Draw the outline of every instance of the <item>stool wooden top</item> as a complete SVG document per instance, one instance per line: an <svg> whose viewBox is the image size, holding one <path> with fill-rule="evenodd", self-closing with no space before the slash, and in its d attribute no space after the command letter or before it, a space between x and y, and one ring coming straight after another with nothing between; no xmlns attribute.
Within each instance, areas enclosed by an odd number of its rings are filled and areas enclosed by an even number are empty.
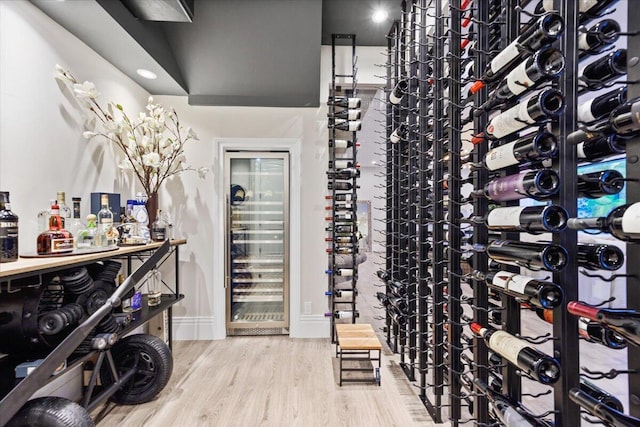
<svg viewBox="0 0 640 427"><path fill-rule="evenodd" d="M381 350L382 346L370 324L335 324L338 340L338 345L344 350Z"/></svg>

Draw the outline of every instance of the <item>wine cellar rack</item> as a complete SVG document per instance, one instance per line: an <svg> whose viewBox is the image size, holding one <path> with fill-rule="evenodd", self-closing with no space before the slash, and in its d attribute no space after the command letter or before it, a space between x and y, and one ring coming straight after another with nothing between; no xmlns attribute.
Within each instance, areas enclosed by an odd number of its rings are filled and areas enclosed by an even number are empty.
<svg viewBox="0 0 640 427"><path fill-rule="evenodd" d="M626 102L640 96L640 18L631 1L578 2L573 0L403 0L401 18L390 27L386 57L386 260L377 276L386 284L385 293L377 295L385 307L386 341L392 351L398 354L405 376L418 387L419 397L434 421L485 426L505 424L496 411L497 401L511 408L524 425L568 427L600 423L606 425L640 425L640 347L629 342L626 350L612 350L579 337L579 317L566 309L570 302L584 300L579 290L599 283L578 284L586 278L600 277L603 284L622 278L626 283L626 301L599 300L589 291L588 305L640 310L640 264L640 245L610 238L605 245L626 248L626 274L615 273L615 267L591 273L577 253L585 250L576 227L560 227L552 232L532 231L530 222L517 227L487 227L488 215L493 209L510 208L495 212L516 212L525 206L556 206L565 213L567 222L579 217L578 200L585 195L578 190L579 168L588 163L568 137L580 129L591 130L610 119L607 113L587 123L578 119L590 99L618 88L627 87ZM626 375L629 400L622 410L628 424L614 424L571 397L571 390L583 389L586 380L594 381L596 392L607 391L608 379ZM548 378L516 365L489 348L492 339L480 336L493 330L504 331L554 362ZM565 267L535 268L530 262L500 264L489 255L498 242L526 242L556 249ZM487 273L497 270L553 285L562 299L554 305L509 293L508 284L489 286ZM486 159L497 147L514 145L536 135L555 142L557 154L511 161L490 169ZM526 171L558 178L557 188L544 197L519 187L520 197L503 197L490 192L496 179L505 186L512 177ZM635 118L635 130L626 134L626 175L623 180L627 206L640 201L640 119ZM593 80L582 73L585 66L626 45L627 72L606 80ZM527 82L521 64L545 49L564 65L553 75ZM612 17L623 24L604 48L585 51L582 38L593 35L592 25ZM584 364L594 352L627 352L627 363L608 372L593 372ZM520 113L533 100L548 96L555 104L541 114ZM521 36L555 19L537 45ZM502 133L500 118L509 115L516 126ZM513 93L498 99L497 88L502 85ZM620 151L590 161L620 159ZM533 319L538 331L524 326ZM539 320L552 313L547 326Z"/></svg>
<svg viewBox="0 0 640 427"><path fill-rule="evenodd" d="M331 341L336 342L335 326L337 322L346 322L355 323L358 316L356 301L357 296L358 264L361 260L359 254L357 219L357 181L359 174L357 159L357 131L360 127L359 117L351 118L349 112L355 112L358 105L352 107L348 100L356 100L357 91L356 42L356 34L332 34L332 77L328 105L329 127L329 154L328 185L330 194L327 198L331 205L327 207L328 235L326 239L330 246L328 250L328 284L329 312L325 314L331 319ZM351 46L351 70L345 74L337 73L336 47L347 44ZM347 114L341 130L336 116L341 112ZM347 147L338 147L338 140L347 142ZM345 101L345 106L338 106L338 98ZM338 185L348 183L351 187L342 189ZM357 171L357 174L345 175L346 171ZM337 79L343 79L349 83L338 83ZM348 270L349 274L337 274ZM342 88L348 84L350 88Z"/></svg>

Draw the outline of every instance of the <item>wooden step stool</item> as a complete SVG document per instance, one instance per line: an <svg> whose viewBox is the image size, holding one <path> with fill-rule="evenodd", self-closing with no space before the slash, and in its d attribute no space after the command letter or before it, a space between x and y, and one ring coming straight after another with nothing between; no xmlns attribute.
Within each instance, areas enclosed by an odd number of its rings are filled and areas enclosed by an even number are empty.
<svg viewBox="0 0 640 427"><path fill-rule="evenodd" d="M339 384L341 387L343 382L375 382L380 386L381 381L380 376L382 346L373 329L370 324L336 324L336 355L339 359ZM371 371L371 368L346 368L343 363L351 361L378 361L378 366L373 368L373 373L372 378L343 378L343 372L350 371ZM373 357L371 351L377 351L377 358Z"/></svg>

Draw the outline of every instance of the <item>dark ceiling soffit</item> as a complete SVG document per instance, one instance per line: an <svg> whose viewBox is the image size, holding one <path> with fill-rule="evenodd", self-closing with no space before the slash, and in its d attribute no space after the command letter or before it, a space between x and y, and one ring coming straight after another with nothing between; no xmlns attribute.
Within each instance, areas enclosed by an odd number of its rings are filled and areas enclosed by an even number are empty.
<svg viewBox="0 0 640 427"><path fill-rule="evenodd" d="M320 104L317 96L303 95L281 96L249 96L227 95L188 95L188 101L189 105L198 106L224 106L255 107L288 107L297 108L304 107L317 108Z"/></svg>
<svg viewBox="0 0 640 427"><path fill-rule="evenodd" d="M158 63L175 81L179 85L188 93L188 86L184 78L172 51L168 48L169 44L163 31L158 27L154 27L152 23L141 21L135 18L127 8L120 1L106 0L96 0L99 5L128 33L139 43L141 47L149 53Z"/></svg>
<svg viewBox="0 0 640 427"><path fill-rule="evenodd" d="M120 0L131 13L137 18L141 20L168 22L193 22L194 12L194 0Z"/></svg>

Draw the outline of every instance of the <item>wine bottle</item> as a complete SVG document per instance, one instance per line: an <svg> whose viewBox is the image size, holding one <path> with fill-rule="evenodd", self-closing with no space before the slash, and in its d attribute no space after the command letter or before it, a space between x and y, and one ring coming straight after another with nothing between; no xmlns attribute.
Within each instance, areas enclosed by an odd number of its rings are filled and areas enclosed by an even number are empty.
<svg viewBox="0 0 640 427"><path fill-rule="evenodd" d="M624 254L621 249L614 245L602 244L578 243L577 253L578 265L589 270L600 270L615 271L622 267L624 260Z"/></svg>
<svg viewBox="0 0 640 427"><path fill-rule="evenodd" d="M406 285L401 282L397 281L393 281L388 283L389 289L392 293L398 296L405 296L407 293L407 289Z"/></svg>
<svg viewBox="0 0 640 427"><path fill-rule="evenodd" d="M506 271L482 273L476 271L471 275L475 278L482 280L491 288L540 308L555 308L561 305L563 298L563 291L556 283L541 281L533 278Z"/></svg>
<svg viewBox="0 0 640 427"><path fill-rule="evenodd" d="M352 167L353 168L348 168L333 170L326 171L327 176L331 179L347 179L356 178L360 177L360 169Z"/></svg>
<svg viewBox="0 0 640 427"><path fill-rule="evenodd" d="M351 254L357 254L358 252L358 247L356 246L340 246L338 247L325 249L326 254L327 253L332 253L348 255Z"/></svg>
<svg viewBox="0 0 640 427"><path fill-rule="evenodd" d="M342 276L346 276L350 277L356 275L357 275L357 271L352 268L340 268L333 270L331 269L325 270L325 273L331 275Z"/></svg>
<svg viewBox="0 0 640 427"><path fill-rule="evenodd" d="M389 102L394 105L400 104L404 96L408 90L409 83L407 79L403 79L398 81L394 87L389 95Z"/></svg>
<svg viewBox="0 0 640 427"><path fill-rule="evenodd" d="M351 182L343 181L339 181L335 182L329 181L327 185L328 190L352 190L354 187L352 183ZM356 185L356 189L360 187Z"/></svg>
<svg viewBox="0 0 640 427"><path fill-rule="evenodd" d="M350 193L339 193L341 194L336 194L332 196L330 195L325 196L325 199L330 200L332 199L336 201L355 201L356 197L354 194Z"/></svg>
<svg viewBox="0 0 640 427"><path fill-rule="evenodd" d="M488 100L479 108L486 111L493 109L498 105L527 91L546 81L559 77L565 66L565 59L562 52L550 46L546 46L539 50L531 57L524 60L505 77L494 91L489 95ZM474 84L470 89L470 93L476 93L484 84L479 80L480 84Z"/></svg>
<svg viewBox="0 0 640 427"><path fill-rule="evenodd" d="M357 120L353 120L353 121L340 118L330 118L328 122L328 128L334 128L340 130L346 131L353 132L361 130L361 121Z"/></svg>
<svg viewBox="0 0 640 427"><path fill-rule="evenodd" d="M581 378L580 381L580 390L581 390L599 402L621 412L624 411L624 407L619 399L592 383Z"/></svg>
<svg viewBox="0 0 640 427"><path fill-rule="evenodd" d="M617 427L636 427L640 425L640 418L631 417L599 401L591 396L587 393L577 388L572 388L569 392L570 399L594 416L604 421L607 425Z"/></svg>
<svg viewBox="0 0 640 427"><path fill-rule="evenodd" d="M359 313L357 310L355 311L340 310L336 310L332 312L328 312L323 315L326 317L332 317L336 319L346 319L357 318L359 317Z"/></svg>
<svg viewBox="0 0 640 427"><path fill-rule="evenodd" d="M353 300L357 295L358 294L357 289L352 289L354 290L337 290L324 292L326 296L332 296L337 299Z"/></svg>
<svg viewBox="0 0 640 427"><path fill-rule="evenodd" d="M587 21L592 19L597 18L608 8L620 0L581 0L579 4L579 10L578 21L580 25Z"/></svg>
<svg viewBox="0 0 640 427"><path fill-rule="evenodd" d="M359 168L360 164L350 159L335 159L334 161L330 160L329 160L328 164L328 168L331 169L337 170L351 168Z"/></svg>
<svg viewBox="0 0 640 427"><path fill-rule="evenodd" d="M631 343L640 346L640 312L633 309L624 309L600 308L591 306L581 302L572 301L567 304L568 312L579 317L583 317L596 322L609 329L614 331Z"/></svg>
<svg viewBox="0 0 640 427"><path fill-rule="evenodd" d="M352 233L357 231L357 226L354 224L335 224L330 227L325 228L328 231L332 231L335 233Z"/></svg>
<svg viewBox="0 0 640 427"><path fill-rule="evenodd" d="M640 133L640 98L635 98L628 101L623 105L613 110L609 116L608 120L599 124L594 127L585 129L580 129L567 135L566 142L570 144L577 144L592 141L604 136L612 134L625 137L632 137Z"/></svg>
<svg viewBox="0 0 640 427"><path fill-rule="evenodd" d="M604 170L590 173L577 175L577 188L579 197L583 197L593 199L599 198L604 196L618 194L624 187L624 178L622 174L615 170Z"/></svg>
<svg viewBox="0 0 640 427"><path fill-rule="evenodd" d="M394 307L399 313L403 314L407 314L408 312L408 304L405 297L391 297L390 296L389 301L390 306Z"/></svg>
<svg viewBox="0 0 640 427"><path fill-rule="evenodd" d="M486 246L477 244L472 247L475 252L486 252L489 257L498 263L529 268L534 267L542 268L551 271L557 271L561 270L566 266L568 255L566 249L561 246L555 244L506 240L496 240L491 242Z"/></svg>
<svg viewBox="0 0 640 427"><path fill-rule="evenodd" d="M392 143L397 143L401 141L406 141L407 139L409 126L405 123L401 123L398 128L395 129L392 133L389 138Z"/></svg>
<svg viewBox="0 0 640 427"><path fill-rule="evenodd" d="M562 206L556 205L549 205L547 206L533 206L497 207L493 209L484 217L475 216L470 218L470 222L483 223L489 230L517 231L538 232L557 232L563 230L566 226L568 218L568 214Z"/></svg>
<svg viewBox="0 0 640 427"><path fill-rule="evenodd" d="M626 74L627 64L627 49L618 49L604 56L603 56L581 68L578 72L578 86L579 90L586 90L593 87L597 89L601 88L603 84L610 82L618 77Z"/></svg>
<svg viewBox="0 0 640 427"><path fill-rule="evenodd" d="M340 244L347 243L357 243L358 239L356 236L352 235L348 236L337 236L324 238L326 242L335 242Z"/></svg>
<svg viewBox="0 0 640 427"><path fill-rule="evenodd" d="M596 97L579 105L577 111L578 121L586 123L590 123L607 117L614 109L624 104L627 100L627 90L626 86L621 88L615 89L604 94Z"/></svg>
<svg viewBox="0 0 640 427"><path fill-rule="evenodd" d="M510 70L517 60L527 55L527 52L537 51L544 46L552 44L564 31L564 21L561 16L556 13L547 13L539 17L522 32L516 39L493 58L488 65L484 74L480 80L487 82L491 82L497 80Z"/></svg>
<svg viewBox="0 0 640 427"><path fill-rule="evenodd" d="M541 128L537 133L530 134L516 140L489 150L484 157L484 164L488 170L493 171L505 168L510 166L543 160L555 157L558 151L558 142L555 135Z"/></svg>
<svg viewBox="0 0 640 427"><path fill-rule="evenodd" d="M331 112L327 114L329 118L340 119L344 119L350 121L359 120L361 117L361 109L346 109L344 110L336 111L332 113Z"/></svg>
<svg viewBox="0 0 640 427"><path fill-rule="evenodd" d="M337 139L330 139L327 145L331 148L344 149L354 147L360 147L360 143L349 140Z"/></svg>
<svg viewBox="0 0 640 427"><path fill-rule="evenodd" d="M576 150L578 159L591 162L599 160L603 158L615 155L626 153L626 139L614 134L606 136L601 136L591 140L579 143L576 147Z"/></svg>
<svg viewBox="0 0 640 427"><path fill-rule="evenodd" d="M612 19L603 19L592 26L585 32L580 33L578 39L579 58L583 58L589 55L596 55L605 51L607 47L615 43L619 39L620 27L618 22Z"/></svg>
<svg viewBox="0 0 640 427"><path fill-rule="evenodd" d="M560 377L560 366L557 360L532 347L526 342L504 331L498 330L488 327L484 327L474 322L470 324L471 331L482 337L490 349L529 375L536 380L544 384L552 384L558 381Z"/></svg>
<svg viewBox="0 0 640 427"><path fill-rule="evenodd" d="M19 219L17 215L11 211L10 200L10 192L0 191L0 263L17 261L19 257L18 249L19 247Z"/></svg>
<svg viewBox="0 0 640 427"><path fill-rule="evenodd" d="M608 232L617 239L630 242L640 242L640 202L632 204L623 205L614 209L605 217L579 218L572 218L568 220L568 227L572 229L579 230L594 229Z"/></svg>
<svg viewBox="0 0 640 427"><path fill-rule="evenodd" d="M357 205L350 201L348 202L334 202L334 204L329 206L325 206L325 210L352 210L357 209Z"/></svg>
<svg viewBox="0 0 640 427"><path fill-rule="evenodd" d="M579 335L588 341L593 343L597 343L613 349L623 349L627 347L627 341L615 332L609 329L605 328L597 322L593 321L584 317L580 317L578 320L578 331Z"/></svg>
<svg viewBox="0 0 640 427"><path fill-rule="evenodd" d="M327 105L330 105L352 109L359 108L361 105L361 99L357 98L338 96L329 96L328 100Z"/></svg>
<svg viewBox="0 0 640 427"><path fill-rule="evenodd" d="M514 175L510 175L497 178L486 184L484 188L467 194L463 191L462 193L464 197L473 196L479 197L483 196L498 202L503 202L521 199L530 196L541 198L549 197L555 194L559 191L560 179L557 173L551 169L541 169L539 170L526 170Z"/></svg>
<svg viewBox="0 0 640 427"><path fill-rule="evenodd" d="M353 221L357 219L355 214L351 212L342 212L338 213L335 213L332 218L331 216L325 217L325 220L330 221L334 221L338 222L345 221Z"/></svg>
<svg viewBox="0 0 640 427"><path fill-rule="evenodd" d="M385 282L391 279L390 273L384 270L377 270L376 272L376 276L381 280L384 282Z"/></svg>
<svg viewBox="0 0 640 427"><path fill-rule="evenodd" d="M551 118L555 118L559 116L563 113L565 106L564 97L560 91L552 88L547 88L523 101L511 108L494 117L490 120L482 137L485 139L499 139L516 132L526 127L543 121ZM477 136L471 141L477 143L481 137Z"/></svg>

